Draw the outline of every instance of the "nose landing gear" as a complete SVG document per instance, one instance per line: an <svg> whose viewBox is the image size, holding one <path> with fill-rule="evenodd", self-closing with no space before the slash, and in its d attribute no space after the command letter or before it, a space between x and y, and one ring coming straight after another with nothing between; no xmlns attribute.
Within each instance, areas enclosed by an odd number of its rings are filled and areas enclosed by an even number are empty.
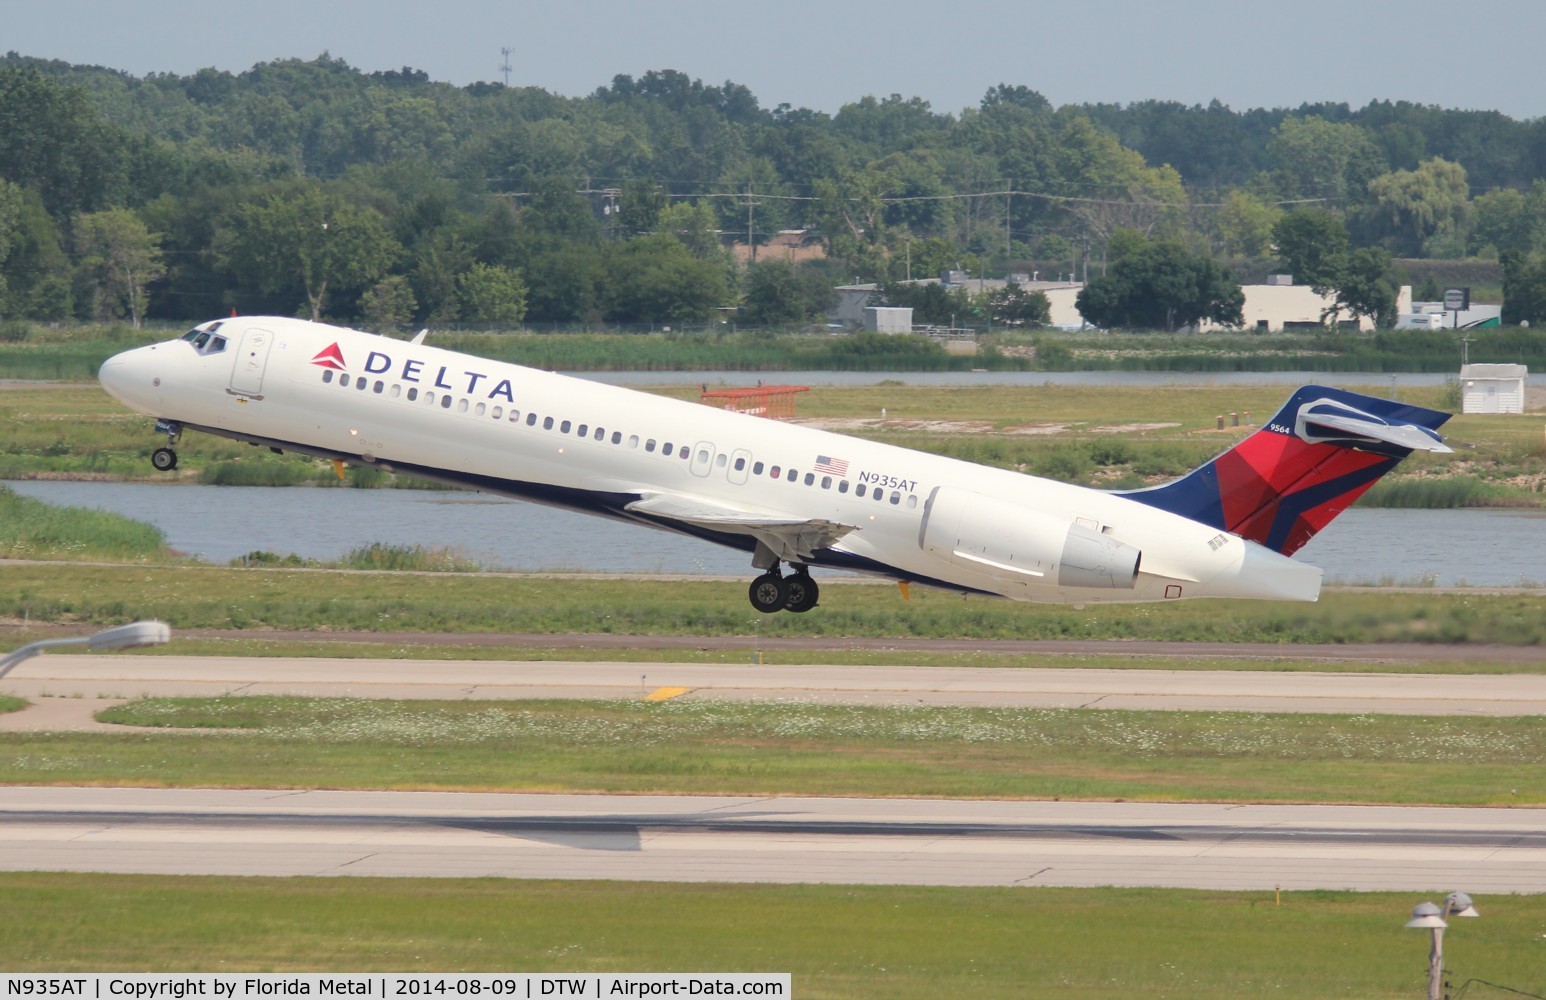
<svg viewBox="0 0 1546 1000"><path fill-rule="evenodd" d="M789 576L783 576L775 564L770 570L752 581L748 593L751 604L760 613L771 613L783 610L799 613L805 612L815 607L819 599L819 587L804 566L794 566L794 572Z"/></svg>
<svg viewBox="0 0 1546 1000"><path fill-rule="evenodd" d="M152 453L151 460L153 467L159 471L171 471L177 468L178 458L173 448L180 438L182 429L179 424L169 421L157 421L155 429L167 435L167 446L155 449Z"/></svg>

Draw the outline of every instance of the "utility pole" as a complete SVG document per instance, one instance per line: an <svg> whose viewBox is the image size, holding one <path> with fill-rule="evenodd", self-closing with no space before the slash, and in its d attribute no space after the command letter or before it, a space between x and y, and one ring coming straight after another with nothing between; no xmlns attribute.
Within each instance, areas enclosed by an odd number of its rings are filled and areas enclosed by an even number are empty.
<svg viewBox="0 0 1546 1000"><path fill-rule="evenodd" d="M747 235L749 251L749 263L756 264L756 246L754 236L754 228L753 221L755 204L752 185L749 181L746 194L748 218L747 227Z"/></svg>

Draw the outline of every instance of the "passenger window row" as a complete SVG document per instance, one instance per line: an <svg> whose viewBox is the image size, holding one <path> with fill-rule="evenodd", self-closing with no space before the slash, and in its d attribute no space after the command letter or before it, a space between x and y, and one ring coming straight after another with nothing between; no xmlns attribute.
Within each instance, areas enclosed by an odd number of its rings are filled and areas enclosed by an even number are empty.
<svg viewBox="0 0 1546 1000"><path fill-rule="evenodd" d="M419 387L408 387L405 394L400 385L337 372L337 382L340 386L396 398L402 397L411 402L422 399L425 405L436 406L437 396L433 391L420 392ZM437 400L441 408L506 421L512 424L522 423L520 409L481 402L471 405L467 399L444 392ZM593 429L586 423L575 425L569 419L557 420L553 416L541 417L533 412L526 412L524 422L525 426L553 430L605 443L608 439L605 429L599 426ZM807 472L802 476L796 469L756 461L751 463L751 475L761 477L766 472L769 479L803 484L809 488L818 485L816 474ZM856 498L872 497L876 503L886 502L888 497L884 488L851 483L845 478L836 480L836 491L841 494L852 492ZM658 453L665 458L689 459L692 447L667 441L658 445ZM889 493L889 505L900 506L904 503L904 494L894 490ZM834 486L833 476L825 475L819 479L819 488L830 491ZM657 454L657 439L649 438L642 443L646 453ZM715 460L716 466L722 469L729 463L727 453L719 452ZM909 509L917 508L918 498L913 494L905 494L905 506ZM735 472L745 471L747 464L746 457L736 457L734 465ZM335 381L335 370L323 369L322 376L324 384ZM635 434L627 436L627 448L639 448L640 437ZM613 445L623 444L624 435L614 430L609 439ZM710 456L706 450L699 455L701 461L707 462Z"/></svg>

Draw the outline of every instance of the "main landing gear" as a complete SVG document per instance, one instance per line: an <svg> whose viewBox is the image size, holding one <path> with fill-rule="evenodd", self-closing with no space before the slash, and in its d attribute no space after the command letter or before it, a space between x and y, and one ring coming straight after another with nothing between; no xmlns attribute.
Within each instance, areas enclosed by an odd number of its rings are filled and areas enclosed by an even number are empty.
<svg viewBox="0 0 1546 1000"><path fill-rule="evenodd" d="M784 610L801 613L816 607L819 597L819 588L805 566L794 566L794 573L784 577L776 564L767 572L753 580L749 588L749 599L755 609L765 614Z"/></svg>
<svg viewBox="0 0 1546 1000"><path fill-rule="evenodd" d="M155 449L152 453L151 460L153 467L159 471L171 471L176 469L178 462L178 457L173 447L180 438L182 429L178 423L167 421L157 421L155 429L167 435L167 446Z"/></svg>

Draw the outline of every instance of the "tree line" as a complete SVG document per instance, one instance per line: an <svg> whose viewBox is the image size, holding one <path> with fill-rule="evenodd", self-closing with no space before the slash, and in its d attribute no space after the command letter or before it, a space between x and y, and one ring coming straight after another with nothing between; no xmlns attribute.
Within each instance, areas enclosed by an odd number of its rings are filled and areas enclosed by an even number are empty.
<svg viewBox="0 0 1546 1000"><path fill-rule="evenodd" d="M791 327L820 317L836 283L878 281L899 302L904 280L954 268L987 277L1019 269L1120 280L1090 299L1116 325L1180 325L1207 315L1228 323L1230 267L1283 268L1336 294L1339 311L1388 319L1393 257L1497 257L1526 309L1546 271L1546 121L1393 102L1244 111L1161 102L1053 107L1039 92L1008 83L988 90L978 106L947 114L914 97L862 97L829 114L784 105L765 109L745 86L707 84L670 70L620 77L580 99L486 82L457 88L412 69L365 74L330 56L260 63L245 72L134 75L7 54L0 70L0 318L187 319L239 311L297 314L374 324L575 325L727 322ZM781 230L804 230L825 247L824 260L796 265L765 249ZM1036 324L1037 306L998 292L1001 301L969 303L966 315ZM1119 290L1186 287L1159 313L1123 312ZM729 239L764 247L755 266L737 265Z"/></svg>

